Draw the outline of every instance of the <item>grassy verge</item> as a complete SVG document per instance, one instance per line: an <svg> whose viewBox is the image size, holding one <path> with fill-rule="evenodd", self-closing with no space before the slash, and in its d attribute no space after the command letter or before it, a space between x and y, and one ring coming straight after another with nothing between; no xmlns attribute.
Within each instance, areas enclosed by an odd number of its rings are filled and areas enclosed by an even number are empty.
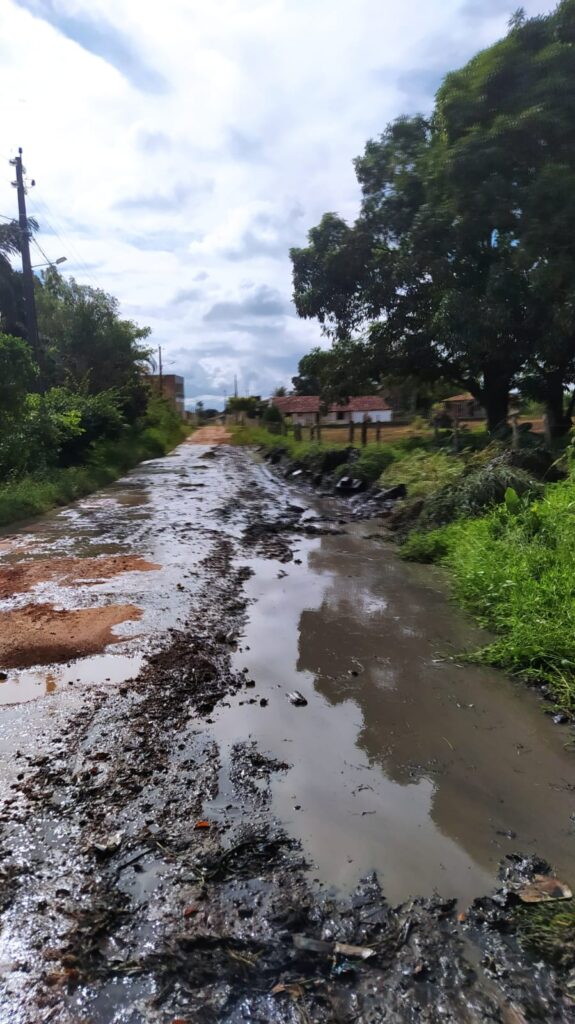
<svg viewBox="0 0 575 1024"><path fill-rule="evenodd" d="M184 439L188 431L180 421L156 408L139 427L128 427L117 440L96 443L92 448L85 464L63 468L53 468L15 480L0 484L0 527L43 513L56 506L66 504L112 482L129 469L146 459L160 457Z"/></svg>
<svg viewBox="0 0 575 1024"><path fill-rule="evenodd" d="M393 442L370 442L364 448L356 443L352 458L348 461L342 456L351 450L349 443L333 441L326 430L321 441L295 440L292 434L275 434L261 427L240 426L233 428L233 443L241 445L259 445L269 451L282 450L288 458L313 472L325 466L327 472L335 470L335 477L349 474L369 484L379 482L382 487L390 486L408 474L410 486L416 478L426 491L448 482L452 475L460 472L458 457L449 456L436 441L432 433L397 436ZM482 435L476 434L466 439L473 448L481 447L486 443ZM329 458L333 453L341 455L339 467L337 458ZM446 437L443 445L449 444Z"/></svg>
<svg viewBox="0 0 575 1024"><path fill-rule="evenodd" d="M477 659L506 669L532 681L546 683L557 705L571 713L575 712L575 481L570 480L546 486L542 497L532 503L509 492L506 502L478 518L460 520L437 530L413 533L402 548L402 556L412 560L441 562L452 571L456 597L479 621L497 634L497 639L477 653Z"/></svg>

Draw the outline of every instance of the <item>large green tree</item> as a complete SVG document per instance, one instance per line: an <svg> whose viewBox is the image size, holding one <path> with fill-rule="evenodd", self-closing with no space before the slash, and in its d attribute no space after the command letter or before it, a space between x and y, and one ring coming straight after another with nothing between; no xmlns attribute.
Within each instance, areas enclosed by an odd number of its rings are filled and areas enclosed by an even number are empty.
<svg viewBox="0 0 575 1024"><path fill-rule="evenodd" d="M504 40L482 52L460 71L448 75L438 93L432 118L398 118L379 139L369 142L355 169L363 192L360 215L352 227L330 213L309 234L309 246L292 251L295 302L300 316L317 317L327 333L336 338L355 335L369 340L351 354L368 359L371 375L416 375L427 380L446 378L461 383L486 407L490 429L506 418L510 386L517 382L545 401L552 433L567 429L570 410L563 407L564 389L575 382L575 292L575 46L575 0L564 0L551 16L527 20L518 14Z"/></svg>
<svg viewBox="0 0 575 1024"><path fill-rule="evenodd" d="M52 267L44 275L37 288L38 323L45 353L47 383L54 386L71 385L93 394L115 390L124 400L128 419L143 409L144 387L144 370L150 351L144 344L151 331L119 316L119 300L102 290L78 283L72 278L66 279Z"/></svg>

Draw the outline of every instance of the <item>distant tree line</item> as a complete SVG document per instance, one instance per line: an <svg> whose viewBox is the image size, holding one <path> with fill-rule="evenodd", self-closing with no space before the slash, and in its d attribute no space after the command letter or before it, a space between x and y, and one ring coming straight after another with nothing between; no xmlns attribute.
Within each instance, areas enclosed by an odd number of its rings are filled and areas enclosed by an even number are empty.
<svg viewBox="0 0 575 1024"><path fill-rule="evenodd" d="M476 55L463 69L447 75L437 93L431 116L397 117L354 163L362 194L360 214L351 226L335 213L327 213L309 233L307 247L291 249L295 302L300 317L317 318L333 344L327 351L317 349L301 362L295 389L355 393L383 380L412 378L431 386L449 380L468 390L486 409L489 428L494 431L507 417L510 388L518 385L524 395L544 403L551 433L558 437L569 429L575 402L575 201L575 0L563 0L550 15L526 19L521 10L512 18L506 38Z"/></svg>

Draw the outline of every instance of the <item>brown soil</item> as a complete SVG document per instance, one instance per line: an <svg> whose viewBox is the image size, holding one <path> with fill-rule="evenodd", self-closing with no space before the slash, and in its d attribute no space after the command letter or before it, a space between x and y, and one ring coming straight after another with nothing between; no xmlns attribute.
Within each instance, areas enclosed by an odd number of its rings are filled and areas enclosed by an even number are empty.
<svg viewBox="0 0 575 1024"><path fill-rule="evenodd" d="M109 644L120 642L123 638L114 635L113 627L127 620L138 620L142 614L139 608L131 604L115 605L78 610L57 610L49 604L29 604L24 607L0 614L0 667L5 668L22 668L34 665L66 661L73 658L99 653Z"/></svg>
<svg viewBox="0 0 575 1024"><path fill-rule="evenodd" d="M10 598L13 594L27 592L39 583L55 580L66 586L80 583L84 586L97 583L121 573L132 571L148 571L160 569L159 565L134 556L124 555L100 558L66 558L35 560L0 567L0 599Z"/></svg>
<svg viewBox="0 0 575 1024"><path fill-rule="evenodd" d="M232 435L225 426L218 425L203 427L193 433L189 439L190 443L196 444L209 445L223 444L228 443L231 439Z"/></svg>

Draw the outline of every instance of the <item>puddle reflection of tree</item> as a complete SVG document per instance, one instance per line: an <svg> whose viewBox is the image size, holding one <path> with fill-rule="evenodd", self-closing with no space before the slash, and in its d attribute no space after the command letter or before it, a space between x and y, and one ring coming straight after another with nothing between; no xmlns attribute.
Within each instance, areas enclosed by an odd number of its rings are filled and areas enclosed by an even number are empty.
<svg viewBox="0 0 575 1024"><path fill-rule="evenodd" d="M507 851L497 839L497 830L512 830L530 839L537 833L547 842L561 842L557 821L558 806L550 807L550 781L564 770L559 750L552 757L544 736L537 742L538 712L519 696L511 683L498 673L469 666L462 670L450 663L434 664L434 645L439 634L447 643L458 634L457 615L445 600L434 601L432 591L427 591L430 607L426 608L424 588L403 579L401 593L397 591L398 575L388 575L389 592L370 586L371 567L356 580L335 572L332 558L320 567L329 570L330 579L320 608L303 610L300 618L298 670L313 673L317 692L334 705L350 700L361 710L362 720L355 741L373 765L377 765L390 780L406 787L428 777L434 785L431 816L438 829L465 849L475 861L490 867ZM536 758L517 761L517 748L531 752L536 745Z"/></svg>

